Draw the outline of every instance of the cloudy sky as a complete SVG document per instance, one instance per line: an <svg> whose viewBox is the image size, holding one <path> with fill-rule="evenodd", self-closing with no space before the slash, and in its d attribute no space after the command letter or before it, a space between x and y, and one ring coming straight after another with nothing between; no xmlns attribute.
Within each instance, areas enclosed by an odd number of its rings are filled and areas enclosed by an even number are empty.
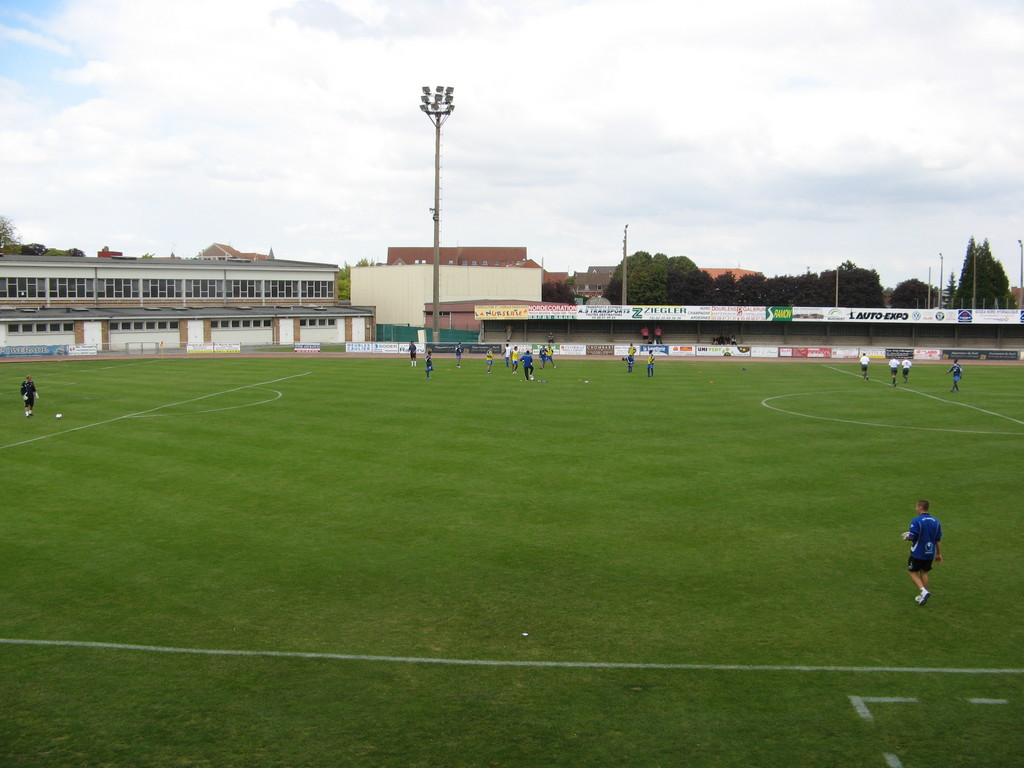
<svg viewBox="0 0 1024 768"><path fill-rule="evenodd" d="M629 224L629 249L689 256L701 267L743 267L774 275L827 270L846 260L878 271L887 287L912 277L937 282L942 252L946 274L961 266L969 238L986 239L1016 285L1024 227L1024 5L1018 0L436 0L187 0L159 4L129 0L0 0L0 213L15 222L23 241L94 252L104 246L130 254L193 256L214 241L290 259L342 264L385 259L387 246L431 246L435 130L418 108L422 85L453 85L456 109L442 131L442 246L523 246L549 270L572 271L621 259L624 224Z"/></svg>

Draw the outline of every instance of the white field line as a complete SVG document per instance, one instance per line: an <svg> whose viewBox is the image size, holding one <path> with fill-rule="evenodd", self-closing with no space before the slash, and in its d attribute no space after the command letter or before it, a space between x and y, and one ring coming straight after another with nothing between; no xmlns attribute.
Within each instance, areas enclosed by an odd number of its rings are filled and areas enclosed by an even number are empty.
<svg viewBox="0 0 1024 768"><path fill-rule="evenodd" d="M149 415L157 411L207 399L247 389L259 387L308 375L312 372L303 373L258 383L249 384L189 399L157 406L150 409L126 414L106 420L72 428L5 445L0 445L0 450L16 447L51 438L116 422L121 420Z"/></svg>
<svg viewBox="0 0 1024 768"><path fill-rule="evenodd" d="M640 669L694 671L736 671L873 673L991 675L1024 675L1024 668L943 668L783 665L703 664L543 661L456 659L347 654L314 652L187 648L83 641L65 641L0 638L0 645L82 648L193 655L244 657L288 658L459 666L594 669Z"/></svg>
<svg viewBox="0 0 1024 768"><path fill-rule="evenodd" d="M936 400L940 402L973 409L986 414L1011 421L1017 424L1024 425L1024 420L1017 419L992 411L987 410L964 402L943 398L904 386L897 389L916 394ZM857 376L857 374L834 367L829 365L825 367L846 375ZM874 383L885 384L881 380Z"/></svg>
<svg viewBox="0 0 1024 768"><path fill-rule="evenodd" d="M1005 435L1020 436L1024 433L1017 431L1008 432L1004 431L958 429L948 428L934 428L855 420L809 414L798 411L786 409L772 403L772 401L788 398L839 394L841 390L829 390L814 392L792 393L768 397L761 401L762 406L778 412L805 418L863 426L902 430L927 431L974 435Z"/></svg>
<svg viewBox="0 0 1024 768"><path fill-rule="evenodd" d="M873 715L867 705L867 703L917 703L918 699L914 698L892 697L865 697L850 695L849 699L857 712L864 720L874 720Z"/></svg>

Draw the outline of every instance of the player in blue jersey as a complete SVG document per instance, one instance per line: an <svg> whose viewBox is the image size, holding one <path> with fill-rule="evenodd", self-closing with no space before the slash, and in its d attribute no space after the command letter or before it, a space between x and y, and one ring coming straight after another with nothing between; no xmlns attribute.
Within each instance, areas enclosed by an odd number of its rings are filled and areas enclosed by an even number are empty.
<svg viewBox="0 0 1024 768"><path fill-rule="evenodd" d="M952 373L953 377L953 386L950 392L960 392L958 384L963 372L962 368L957 359L954 359L953 364L946 374Z"/></svg>
<svg viewBox="0 0 1024 768"><path fill-rule="evenodd" d="M455 349L455 353L457 362L457 368L461 368L461 361L463 352L463 348L461 342L457 342Z"/></svg>
<svg viewBox="0 0 1024 768"><path fill-rule="evenodd" d="M426 351L425 357L426 373L426 378L431 380L431 373L434 369L434 366L432 364L432 350L428 347Z"/></svg>
<svg viewBox="0 0 1024 768"><path fill-rule="evenodd" d="M520 358L521 363L522 363L525 380L529 381L533 379L534 369L532 353L529 348L525 348Z"/></svg>
<svg viewBox="0 0 1024 768"><path fill-rule="evenodd" d="M903 534L903 539L912 543L908 565L909 577L920 591L914 600L923 607L931 595L929 588L929 573L934 563L942 563L941 547L942 531L940 521L929 513L929 501L921 499L916 503L917 514L912 520L908 531Z"/></svg>

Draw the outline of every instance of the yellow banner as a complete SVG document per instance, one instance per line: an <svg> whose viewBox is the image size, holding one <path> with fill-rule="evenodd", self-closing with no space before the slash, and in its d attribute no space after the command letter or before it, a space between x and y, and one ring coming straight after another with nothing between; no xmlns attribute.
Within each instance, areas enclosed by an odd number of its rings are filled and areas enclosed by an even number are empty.
<svg viewBox="0 0 1024 768"><path fill-rule="evenodd" d="M527 319L529 316L529 307L525 305L481 305L474 308L474 314L476 319Z"/></svg>

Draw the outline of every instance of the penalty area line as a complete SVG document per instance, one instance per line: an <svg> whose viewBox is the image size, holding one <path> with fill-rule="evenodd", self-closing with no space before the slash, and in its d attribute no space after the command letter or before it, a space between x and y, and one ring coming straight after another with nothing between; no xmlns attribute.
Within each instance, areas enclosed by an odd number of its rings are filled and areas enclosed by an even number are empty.
<svg viewBox="0 0 1024 768"><path fill-rule="evenodd" d="M545 661L455 659L289 651L270 651L227 649L205 649L82 641L70 641L0 638L0 645L81 648L191 655L304 659L457 666L592 669L635 669L695 671L887 673L983 675L1023 675L1024 669L1012 668L948 668L861 666L705 664Z"/></svg>

